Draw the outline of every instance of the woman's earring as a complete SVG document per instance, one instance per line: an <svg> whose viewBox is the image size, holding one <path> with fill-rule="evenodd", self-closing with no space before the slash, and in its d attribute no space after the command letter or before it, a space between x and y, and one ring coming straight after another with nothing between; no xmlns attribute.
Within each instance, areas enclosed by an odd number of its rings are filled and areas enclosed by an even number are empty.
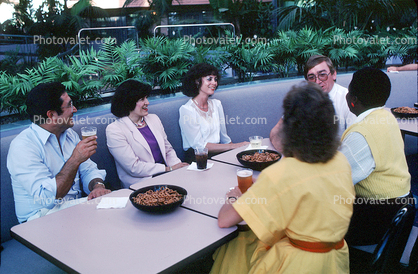
<svg viewBox="0 0 418 274"><path fill-rule="evenodd" d="M355 107L354 103L352 102L351 101L351 106L354 107Z"/></svg>

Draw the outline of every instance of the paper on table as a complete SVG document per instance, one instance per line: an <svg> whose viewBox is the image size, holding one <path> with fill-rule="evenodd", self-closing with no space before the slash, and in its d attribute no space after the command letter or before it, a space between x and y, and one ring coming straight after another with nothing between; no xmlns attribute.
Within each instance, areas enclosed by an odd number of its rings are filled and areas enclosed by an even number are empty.
<svg viewBox="0 0 418 274"><path fill-rule="evenodd" d="M213 163L207 163L207 168L205 169L198 169L197 166L196 162L192 162L188 167L187 169L190 170L200 171L204 171L209 169L215 164Z"/></svg>
<svg viewBox="0 0 418 274"><path fill-rule="evenodd" d="M103 197L100 202L97 206L97 209L120 208L125 208L129 197Z"/></svg>
<svg viewBox="0 0 418 274"><path fill-rule="evenodd" d="M261 146L257 148L253 148L251 145L251 144L244 150L248 150L261 149L266 149L269 147L267 146Z"/></svg>

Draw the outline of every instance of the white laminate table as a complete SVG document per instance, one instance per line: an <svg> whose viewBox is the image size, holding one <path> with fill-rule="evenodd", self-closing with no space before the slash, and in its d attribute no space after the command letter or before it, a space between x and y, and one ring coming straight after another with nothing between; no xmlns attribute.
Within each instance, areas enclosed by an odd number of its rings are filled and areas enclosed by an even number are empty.
<svg viewBox="0 0 418 274"><path fill-rule="evenodd" d="M237 160L236 155L240 152L245 150L249 146L243 146L217 155L212 157L211 159L217 161L226 163L242 167L244 166ZM262 146L267 146L267 149L276 151L269 139L270 138L264 138L262 142Z"/></svg>
<svg viewBox="0 0 418 274"><path fill-rule="evenodd" d="M418 118L410 118L406 119L406 118L401 119L397 118L400 129L403 137L405 137L405 133L406 134L418 137Z"/></svg>
<svg viewBox="0 0 418 274"><path fill-rule="evenodd" d="M188 193L186 198L182 206L183 207L217 218L219 210L225 202L225 195L231 187L237 186L237 181L236 170L240 167L224 163L208 160L208 163L213 163L213 167L204 171L187 170L186 167L163 174L159 176L155 177L150 180L145 180L131 186L130 188L136 190L151 185L167 184L179 186L185 188ZM254 170L253 178L258 176L259 172Z"/></svg>
<svg viewBox="0 0 418 274"><path fill-rule="evenodd" d="M402 134L402 137L405 138L405 134L416 136L418 137L418 118L396 118L400 129ZM391 112L390 108L385 108L387 111Z"/></svg>
<svg viewBox="0 0 418 274"><path fill-rule="evenodd" d="M101 197L13 227L11 231L13 237L68 272L89 273L147 273L172 272L228 241L236 236L236 227L222 229L218 227L216 219L180 207L173 212L166 214L155 215L139 211L128 200L127 207L120 209L96 209L97 204ZM133 192L129 189L122 189L111 193L106 196L127 197Z"/></svg>

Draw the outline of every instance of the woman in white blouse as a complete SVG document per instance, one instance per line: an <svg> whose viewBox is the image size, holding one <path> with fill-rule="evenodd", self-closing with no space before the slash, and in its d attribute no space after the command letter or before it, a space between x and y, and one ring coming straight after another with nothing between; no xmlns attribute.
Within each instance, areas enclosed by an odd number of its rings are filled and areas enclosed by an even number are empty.
<svg viewBox="0 0 418 274"><path fill-rule="evenodd" d="M226 129L224 112L221 102L216 99L209 99L214 93L218 86L218 81L220 77L218 69L211 65L204 63L199 63L191 68L185 76L183 80L183 94L191 98L188 102L179 108L180 118L179 122L181 130L183 144L183 148L186 152L186 162L191 162L194 158L193 148L202 147L206 147L209 153L209 157L222 152L236 148L241 146L248 145L248 142L232 143L230 138L227 133Z"/></svg>

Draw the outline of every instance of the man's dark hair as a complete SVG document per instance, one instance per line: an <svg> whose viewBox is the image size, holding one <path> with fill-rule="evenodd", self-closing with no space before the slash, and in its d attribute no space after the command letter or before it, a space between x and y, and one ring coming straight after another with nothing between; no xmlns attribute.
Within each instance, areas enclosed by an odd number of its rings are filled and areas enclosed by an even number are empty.
<svg viewBox="0 0 418 274"><path fill-rule="evenodd" d="M330 70L331 74L334 74L335 70L336 71L334 66L330 58L326 56L322 55L314 55L309 58L304 67L304 76L307 81L307 77L308 71L312 69L312 68L325 61Z"/></svg>
<svg viewBox="0 0 418 274"><path fill-rule="evenodd" d="M348 88L350 95L355 96L361 102L363 106L367 108L380 107L385 105L388 98L389 98L391 89L391 83L389 78L386 73L378 69L367 67L355 72L351 81Z"/></svg>
<svg viewBox="0 0 418 274"><path fill-rule="evenodd" d="M202 84L201 78L210 75L214 75L218 78L218 84L220 80L220 74L218 69L214 66L209 64L203 63L199 63L190 68L184 77L182 83L182 90L183 94L189 97L194 97L198 95Z"/></svg>
<svg viewBox="0 0 418 274"><path fill-rule="evenodd" d="M151 86L140 82L136 80L127 80L117 87L111 102L111 112L117 117L121 118L129 115L130 112L134 110L138 101L142 98L148 97L152 90Z"/></svg>
<svg viewBox="0 0 418 274"><path fill-rule="evenodd" d="M306 82L292 87L285 97L283 103L284 114L283 119L283 125L280 134L282 141L284 157L294 157L304 162L312 163L316 163L320 162L324 163L330 160L336 154L339 143L337 136L338 130L338 124L334 120L335 112L333 104L328 95L323 92L320 86L315 83Z"/></svg>
<svg viewBox="0 0 418 274"><path fill-rule="evenodd" d="M35 87L29 92L26 100L27 112L31 121L39 125L40 124L47 120L47 112L50 110L56 111L59 116L63 112L61 107L63 102L61 97L66 91L65 86L58 82L53 82L51 83L44 83L40 84Z"/></svg>

